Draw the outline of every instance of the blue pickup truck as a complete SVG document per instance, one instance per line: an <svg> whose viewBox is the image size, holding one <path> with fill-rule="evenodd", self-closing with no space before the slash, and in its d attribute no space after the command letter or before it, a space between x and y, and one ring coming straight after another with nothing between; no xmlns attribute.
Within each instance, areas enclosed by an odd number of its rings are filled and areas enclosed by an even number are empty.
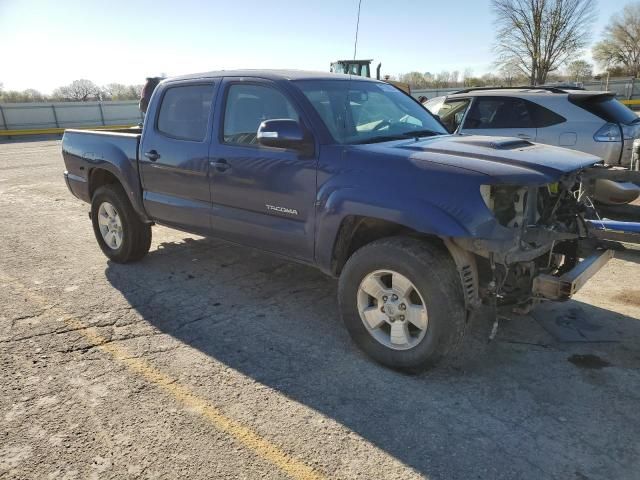
<svg viewBox="0 0 640 480"><path fill-rule="evenodd" d="M407 94L389 84L365 78L311 72L246 70L214 72L166 79L154 90L142 129L107 131L66 130L62 144L66 182L73 195L91 204L90 216L98 245L110 260L124 263L141 259L150 250L152 225L159 224L268 251L314 266L339 279L339 306L345 325L355 342L374 359L393 368L416 370L432 366L459 346L472 312L482 305L524 309L542 300L566 300L613 256L604 246L585 219L588 180L603 170L600 159L587 154L511 138L450 135L438 119Z"/></svg>

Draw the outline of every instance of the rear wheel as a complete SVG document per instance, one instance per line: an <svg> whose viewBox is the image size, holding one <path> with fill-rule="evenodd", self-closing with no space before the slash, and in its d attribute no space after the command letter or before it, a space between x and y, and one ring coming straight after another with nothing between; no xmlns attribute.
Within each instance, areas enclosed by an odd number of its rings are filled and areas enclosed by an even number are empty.
<svg viewBox="0 0 640 480"><path fill-rule="evenodd" d="M461 283L455 264L446 248L414 237L393 237L376 241L360 249L349 259L342 272L339 284L339 301L342 318L351 336L357 345L375 360L389 367L413 371L422 370L436 364L460 345L466 326L466 313Z"/></svg>
<svg viewBox="0 0 640 480"><path fill-rule="evenodd" d="M151 226L141 221L131 205L123 189L118 184L109 184L97 189L92 199L91 210L91 216L95 236L102 251L110 259L118 263L125 263L139 260L148 252L151 242Z"/></svg>

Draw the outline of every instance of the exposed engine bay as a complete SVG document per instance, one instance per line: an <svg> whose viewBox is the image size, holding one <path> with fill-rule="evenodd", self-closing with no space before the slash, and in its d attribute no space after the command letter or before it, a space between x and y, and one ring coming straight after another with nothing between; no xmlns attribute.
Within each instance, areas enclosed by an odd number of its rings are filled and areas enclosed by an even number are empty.
<svg viewBox="0 0 640 480"><path fill-rule="evenodd" d="M567 300L614 255L612 249L621 245L594 233L593 222L597 223L598 213L590 197L595 178L601 178L598 172L606 172L598 168L569 173L557 182L541 186L482 185L480 193L488 209L493 213L495 224L489 240L467 239L452 239L453 243L463 249L475 253L478 279L476 299L467 298L468 303L493 303L497 305L528 306L541 299ZM456 262L460 268L460 254Z"/></svg>

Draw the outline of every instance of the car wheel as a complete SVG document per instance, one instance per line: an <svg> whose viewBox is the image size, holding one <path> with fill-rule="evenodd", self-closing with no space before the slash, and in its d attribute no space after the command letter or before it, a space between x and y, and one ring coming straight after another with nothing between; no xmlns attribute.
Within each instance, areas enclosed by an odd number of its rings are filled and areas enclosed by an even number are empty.
<svg viewBox="0 0 640 480"><path fill-rule="evenodd" d="M151 242L151 226L141 221L131 205L123 189L118 184L110 184L98 188L92 198L91 209L91 217L95 236L102 251L108 258L117 263L127 263L141 259L149 250Z"/></svg>
<svg viewBox="0 0 640 480"><path fill-rule="evenodd" d="M445 247L415 237L392 237L373 242L356 251L347 262L340 276L338 293L341 314L346 327L355 343L373 359L386 366L409 371L419 371L433 366L459 346L466 328L466 312L461 282L455 263Z"/></svg>

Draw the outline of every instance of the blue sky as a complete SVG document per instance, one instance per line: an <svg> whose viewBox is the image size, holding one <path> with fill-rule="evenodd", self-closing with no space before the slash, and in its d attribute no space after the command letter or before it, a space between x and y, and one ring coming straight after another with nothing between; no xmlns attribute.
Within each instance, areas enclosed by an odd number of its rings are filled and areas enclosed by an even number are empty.
<svg viewBox="0 0 640 480"><path fill-rule="evenodd" d="M80 78L87 78L99 83L142 83L145 76L163 73L173 75L220 69L245 68L291 68L327 70L331 60L352 57L357 5L357 0L238 0L234 1L148 0L0 0L0 80L6 89L34 88L48 93L54 88ZM454 2L425 0L362 0L358 54L359 58L372 58L383 64L382 72L395 75L410 71L433 72L471 68L476 76L492 70L494 27L488 0L458 0ZM594 29L594 40L598 39L611 14L622 9L626 2L618 0L598 0L598 19Z"/></svg>

